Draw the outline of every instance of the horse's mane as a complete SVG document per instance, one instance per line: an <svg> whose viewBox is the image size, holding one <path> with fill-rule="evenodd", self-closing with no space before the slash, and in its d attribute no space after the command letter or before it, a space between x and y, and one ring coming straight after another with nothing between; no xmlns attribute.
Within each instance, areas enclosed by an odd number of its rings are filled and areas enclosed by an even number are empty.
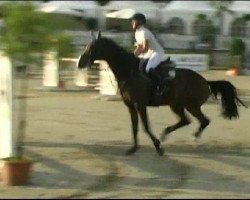
<svg viewBox="0 0 250 200"><path fill-rule="evenodd" d="M130 52L121 46L111 39L106 37L101 37L99 40L100 43L105 46L106 50L110 52L110 54L111 54L116 56L112 59L115 59L116 63L119 63L119 69L124 71L124 73L129 72L127 71L136 70L137 72L139 65L139 58L135 56L132 52Z"/></svg>
<svg viewBox="0 0 250 200"><path fill-rule="evenodd" d="M133 53L127 51L126 49L121 46L120 46L113 40L109 38L105 37L101 37L99 40L103 43L110 46L110 47L115 49L115 50L120 52L122 54L131 54L134 56L135 58L134 54L132 54Z"/></svg>

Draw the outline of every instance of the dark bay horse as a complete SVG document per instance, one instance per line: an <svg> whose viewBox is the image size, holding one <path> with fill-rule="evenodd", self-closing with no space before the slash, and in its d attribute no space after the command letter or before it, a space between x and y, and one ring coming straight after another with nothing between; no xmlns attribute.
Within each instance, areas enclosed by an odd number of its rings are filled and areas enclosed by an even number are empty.
<svg viewBox="0 0 250 200"><path fill-rule="evenodd" d="M102 37L99 32L98 37L91 42L86 48L84 52L80 57L77 66L79 68L90 67L95 60L105 60L108 64L117 80L119 89L124 103L128 108L131 117L134 145L127 151L127 155L135 153L138 148L138 142L137 138L138 130L138 113L140 117L146 132L151 139L159 155L163 155L163 151L161 147L160 142L151 131L148 119L147 110L147 106L153 106L150 104L151 92L153 87L151 79L150 79L138 70L139 62L139 58L135 57L134 54L125 50L110 39ZM166 135L178 129L191 123L186 114L185 110L189 111L200 123L200 126L194 135L196 138L200 137L202 132L208 125L211 121L201 112L201 107L207 100L212 93L217 97L217 93L221 95L222 113L226 119L231 119L239 117L238 109L237 106L241 105L245 106L243 102L237 97L236 89L230 82L222 80L216 81L207 81L200 75L192 70L186 69L176 68L175 72L176 74L175 78L168 82L169 86L169 90L161 96L159 106L169 105L172 111L180 118L179 122L169 127L165 128L161 136L161 140L163 141Z"/></svg>

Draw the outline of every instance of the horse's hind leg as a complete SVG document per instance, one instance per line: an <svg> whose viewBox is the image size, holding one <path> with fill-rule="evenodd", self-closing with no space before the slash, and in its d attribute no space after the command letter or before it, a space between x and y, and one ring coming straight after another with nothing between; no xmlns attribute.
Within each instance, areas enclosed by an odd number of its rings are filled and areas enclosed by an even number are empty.
<svg viewBox="0 0 250 200"><path fill-rule="evenodd" d="M190 124L190 121L185 113L184 108L183 106L179 105L170 105L171 110L177 115L178 115L180 119L178 123L175 124L164 129L164 130L161 135L161 141L164 141L166 136L177 129L187 125Z"/></svg>
<svg viewBox="0 0 250 200"><path fill-rule="evenodd" d="M164 153L160 145L160 141L154 136L150 129L148 121L147 111L145 106L138 106L138 110L144 126L144 128L146 132L150 137L153 142L157 152L161 157Z"/></svg>
<svg viewBox="0 0 250 200"><path fill-rule="evenodd" d="M205 128L209 125L210 121L202 112L201 110L201 106L187 106L186 108L193 116L197 118L200 123L200 127L198 129L195 133L195 135L194 133L195 138L199 138L201 135L201 134Z"/></svg>

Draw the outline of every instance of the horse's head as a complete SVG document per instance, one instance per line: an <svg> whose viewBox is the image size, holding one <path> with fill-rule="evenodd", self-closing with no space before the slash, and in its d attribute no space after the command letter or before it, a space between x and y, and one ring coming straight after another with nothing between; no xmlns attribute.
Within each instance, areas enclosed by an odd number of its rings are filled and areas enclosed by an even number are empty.
<svg viewBox="0 0 250 200"><path fill-rule="evenodd" d="M83 53L83 54L80 55L77 65L78 68L83 69L81 68L91 67L93 64L95 60L99 60L103 59L102 52L103 52L102 48L103 49L101 42L100 43L101 37L101 33L99 32L97 37L95 38L93 34L92 36L92 40L86 47Z"/></svg>

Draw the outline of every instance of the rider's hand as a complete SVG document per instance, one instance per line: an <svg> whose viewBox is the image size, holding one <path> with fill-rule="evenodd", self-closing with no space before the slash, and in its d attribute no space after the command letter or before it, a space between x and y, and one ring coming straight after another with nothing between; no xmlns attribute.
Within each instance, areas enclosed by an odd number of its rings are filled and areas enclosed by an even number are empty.
<svg viewBox="0 0 250 200"><path fill-rule="evenodd" d="M134 49L134 55L138 57L140 53L139 52L137 48L135 51Z"/></svg>

